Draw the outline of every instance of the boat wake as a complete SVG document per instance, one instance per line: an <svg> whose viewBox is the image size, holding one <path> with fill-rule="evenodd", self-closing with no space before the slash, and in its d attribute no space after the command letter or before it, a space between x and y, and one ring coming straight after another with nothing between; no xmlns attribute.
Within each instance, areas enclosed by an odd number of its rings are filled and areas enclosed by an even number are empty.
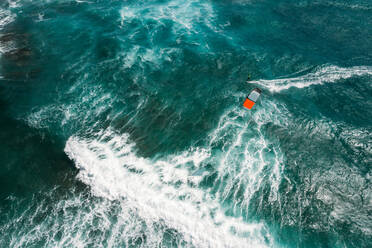
<svg viewBox="0 0 372 248"><path fill-rule="evenodd" d="M336 66L325 66L319 68L314 72L309 73L301 76L295 77L282 78L270 80L264 80L250 81L250 83L254 83L259 85L267 89L272 92L279 92L293 87L297 88L301 88L308 87L312 85L317 85L327 83L332 83L344 79L352 78L357 76L372 75L372 67L368 66L356 66L348 68L344 68Z"/></svg>

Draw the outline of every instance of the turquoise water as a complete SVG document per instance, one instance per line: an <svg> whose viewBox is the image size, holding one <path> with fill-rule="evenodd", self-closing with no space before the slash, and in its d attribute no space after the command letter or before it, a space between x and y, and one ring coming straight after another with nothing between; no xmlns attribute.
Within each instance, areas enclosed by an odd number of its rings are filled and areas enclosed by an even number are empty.
<svg viewBox="0 0 372 248"><path fill-rule="evenodd" d="M20 1L7 0L0 3L0 240L0 247L372 247L372 145L371 140L372 124L372 4L368 1L231 1L177 0L117 1L113 0L59 1ZM241 106L246 95L257 86L263 90L262 98L251 112ZM252 80L245 83L249 74Z"/></svg>

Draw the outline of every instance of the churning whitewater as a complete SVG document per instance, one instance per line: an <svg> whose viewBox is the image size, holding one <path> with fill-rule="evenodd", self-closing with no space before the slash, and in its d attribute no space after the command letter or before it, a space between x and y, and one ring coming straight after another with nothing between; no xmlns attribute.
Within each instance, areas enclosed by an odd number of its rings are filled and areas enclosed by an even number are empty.
<svg viewBox="0 0 372 248"><path fill-rule="evenodd" d="M71 0L7 0L0 3L0 161L0 247L260 247L371 247L372 233L372 150L371 135L372 103L371 4L367 1L278 1L142 0L138 1L100 0L75 1ZM258 86L262 91L260 98L251 110L244 109L243 103L249 93Z"/></svg>

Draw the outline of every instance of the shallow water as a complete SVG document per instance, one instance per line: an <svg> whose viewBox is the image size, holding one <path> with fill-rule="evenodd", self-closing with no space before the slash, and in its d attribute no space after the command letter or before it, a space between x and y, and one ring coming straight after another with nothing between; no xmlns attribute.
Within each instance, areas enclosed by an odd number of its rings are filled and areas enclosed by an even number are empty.
<svg viewBox="0 0 372 248"><path fill-rule="evenodd" d="M179 0L161 1L53 1L6 1L0 3L0 163L0 247L372 247L371 135L372 103L372 29L372 5L367 1L228 1ZM246 95L257 86L263 90L262 97L251 112L241 106Z"/></svg>

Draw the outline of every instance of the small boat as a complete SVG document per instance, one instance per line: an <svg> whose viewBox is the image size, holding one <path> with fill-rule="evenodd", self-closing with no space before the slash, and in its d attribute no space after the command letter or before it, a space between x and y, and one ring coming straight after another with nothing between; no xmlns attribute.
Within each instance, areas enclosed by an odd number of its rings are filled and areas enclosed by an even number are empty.
<svg viewBox="0 0 372 248"><path fill-rule="evenodd" d="M255 104L259 98L261 94L261 90L258 88L254 88L248 96L243 104L244 107L248 109L252 109L252 108Z"/></svg>

